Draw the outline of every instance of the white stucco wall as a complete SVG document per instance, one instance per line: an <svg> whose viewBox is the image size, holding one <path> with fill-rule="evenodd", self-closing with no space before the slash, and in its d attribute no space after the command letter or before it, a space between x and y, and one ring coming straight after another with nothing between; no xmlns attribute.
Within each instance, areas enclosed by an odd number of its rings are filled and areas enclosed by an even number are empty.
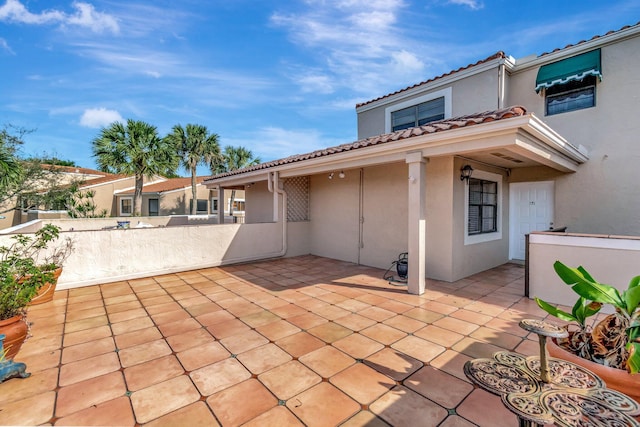
<svg viewBox="0 0 640 427"><path fill-rule="evenodd" d="M60 233L62 238L71 238L74 243L74 251L64 264L63 272L59 280L59 289L64 289L168 273L216 266L279 256L282 249L282 223L270 223L268 224L227 224L112 230L73 231ZM306 231L303 226L296 226L289 232L289 238L294 242L290 256L307 253L303 245ZM10 245L10 235L1 235L0 245Z"/></svg>
<svg viewBox="0 0 640 427"><path fill-rule="evenodd" d="M531 234L529 238L529 297L538 297L550 303L560 304L571 307L577 299L577 294L558 277L553 268L554 262L558 260L570 267L582 266L598 281L615 287L621 291L627 289L630 280L640 274L640 239L635 238L613 237L601 235L584 235L549 233L541 233L537 232Z"/></svg>
<svg viewBox="0 0 640 427"><path fill-rule="evenodd" d="M359 170L348 170L344 179L338 178L338 170L330 181L327 174L312 175L310 185L310 245L312 254L353 262L358 262L359 198Z"/></svg>

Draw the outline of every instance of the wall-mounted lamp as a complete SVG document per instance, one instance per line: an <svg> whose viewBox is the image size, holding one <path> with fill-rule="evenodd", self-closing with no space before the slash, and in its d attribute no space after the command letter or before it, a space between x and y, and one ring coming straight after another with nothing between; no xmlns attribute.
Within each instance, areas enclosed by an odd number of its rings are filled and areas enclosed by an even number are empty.
<svg viewBox="0 0 640 427"><path fill-rule="evenodd" d="M468 182L471 177L473 172L473 168L469 165L464 165L461 169L460 181L465 180Z"/></svg>
<svg viewBox="0 0 640 427"><path fill-rule="evenodd" d="M328 179L331 179L329 180L333 179L334 174L335 173L331 172L328 177Z"/></svg>
<svg viewBox="0 0 640 427"><path fill-rule="evenodd" d="M344 177L345 179L345 173L342 171L340 171L339 176L338 174L339 178L343 179Z"/></svg>

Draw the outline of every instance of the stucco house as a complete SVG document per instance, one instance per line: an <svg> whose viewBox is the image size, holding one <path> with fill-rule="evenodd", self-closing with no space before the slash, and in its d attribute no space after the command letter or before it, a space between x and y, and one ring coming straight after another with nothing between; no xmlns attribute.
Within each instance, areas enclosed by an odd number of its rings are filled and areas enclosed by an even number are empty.
<svg viewBox="0 0 640 427"><path fill-rule="evenodd" d="M87 168L72 166L48 166L55 169L56 174L51 174L51 178L47 181L47 186L64 186L76 184L81 192L92 191L94 195L93 200L99 210L105 209L108 216L115 216L116 208L114 197L114 192L134 185L134 177L120 174L113 174ZM18 209L11 210L3 214L4 218L0 218L0 230L14 226L36 219L67 218L67 210L56 210L56 206L37 206L26 199L20 200ZM11 200L6 206L15 206L15 200Z"/></svg>
<svg viewBox="0 0 640 427"><path fill-rule="evenodd" d="M192 199L191 177L183 177L170 179L164 178L157 179L144 183L142 193L142 209L141 216L187 215L191 213ZM218 207L218 190L211 190L202 184L206 177L196 177L197 205L197 215L204 215L216 214ZM134 187L129 187L114 192L114 197L117 208L117 216L125 217L132 216ZM241 218L244 213L244 191L240 190L235 193L233 214ZM225 192L224 211L227 216L230 211L231 189Z"/></svg>
<svg viewBox="0 0 640 427"><path fill-rule="evenodd" d="M451 282L525 256L525 234L535 230L564 227L573 232L640 236L640 187L633 180L634 160L640 159L640 145L636 142L640 127L635 108L640 97L640 56L640 24L636 24L540 55L515 59L501 52L464 67L357 105L358 141L273 161L209 178L203 183L211 189L244 188L246 192L246 222L281 222L283 235L282 252L309 253L386 269L401 252L409 252L409 293L423 293L425 277Z"/></svg>

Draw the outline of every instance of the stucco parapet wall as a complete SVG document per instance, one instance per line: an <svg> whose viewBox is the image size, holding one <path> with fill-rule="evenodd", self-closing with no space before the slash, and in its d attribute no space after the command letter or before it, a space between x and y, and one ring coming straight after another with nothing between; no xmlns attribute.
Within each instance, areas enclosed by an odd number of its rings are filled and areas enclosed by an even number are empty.
<svg viewBox="0 0 640 427"><path fill-rule="evenodd" d="M550 232L536 231L529 234L529 244L550 244L566 246L605 248L640 251L640 236L609 235L582 233L554 232Z"/></svg>

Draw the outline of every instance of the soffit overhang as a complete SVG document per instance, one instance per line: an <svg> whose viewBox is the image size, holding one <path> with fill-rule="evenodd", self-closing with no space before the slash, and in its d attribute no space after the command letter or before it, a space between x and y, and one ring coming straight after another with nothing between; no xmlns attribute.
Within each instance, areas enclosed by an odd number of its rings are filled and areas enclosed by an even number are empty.
<svg viewBox="0 0 640 427"><path fill-rule="evenodd" d="M280 178L310 175L400 162L404 162L408 153L420 151L425 158L434 157L454 156L458 155L490 165L510 169L530 167L543 165L565 173L575 172L581 164L589 160L586 150L573 145L534 115L527 113L518 116L480 123L475 125L448 129L443 131L413 135L400 139L333 152L339 147L328 149L326 154L288 162L287 159L275 161L273 165L254 170L238 171L233 175L210 178L204 182L209 187L224 186L239 186L268 179L269 173L277 172ZM415 132L411 129L404 132Z"/></svg>

